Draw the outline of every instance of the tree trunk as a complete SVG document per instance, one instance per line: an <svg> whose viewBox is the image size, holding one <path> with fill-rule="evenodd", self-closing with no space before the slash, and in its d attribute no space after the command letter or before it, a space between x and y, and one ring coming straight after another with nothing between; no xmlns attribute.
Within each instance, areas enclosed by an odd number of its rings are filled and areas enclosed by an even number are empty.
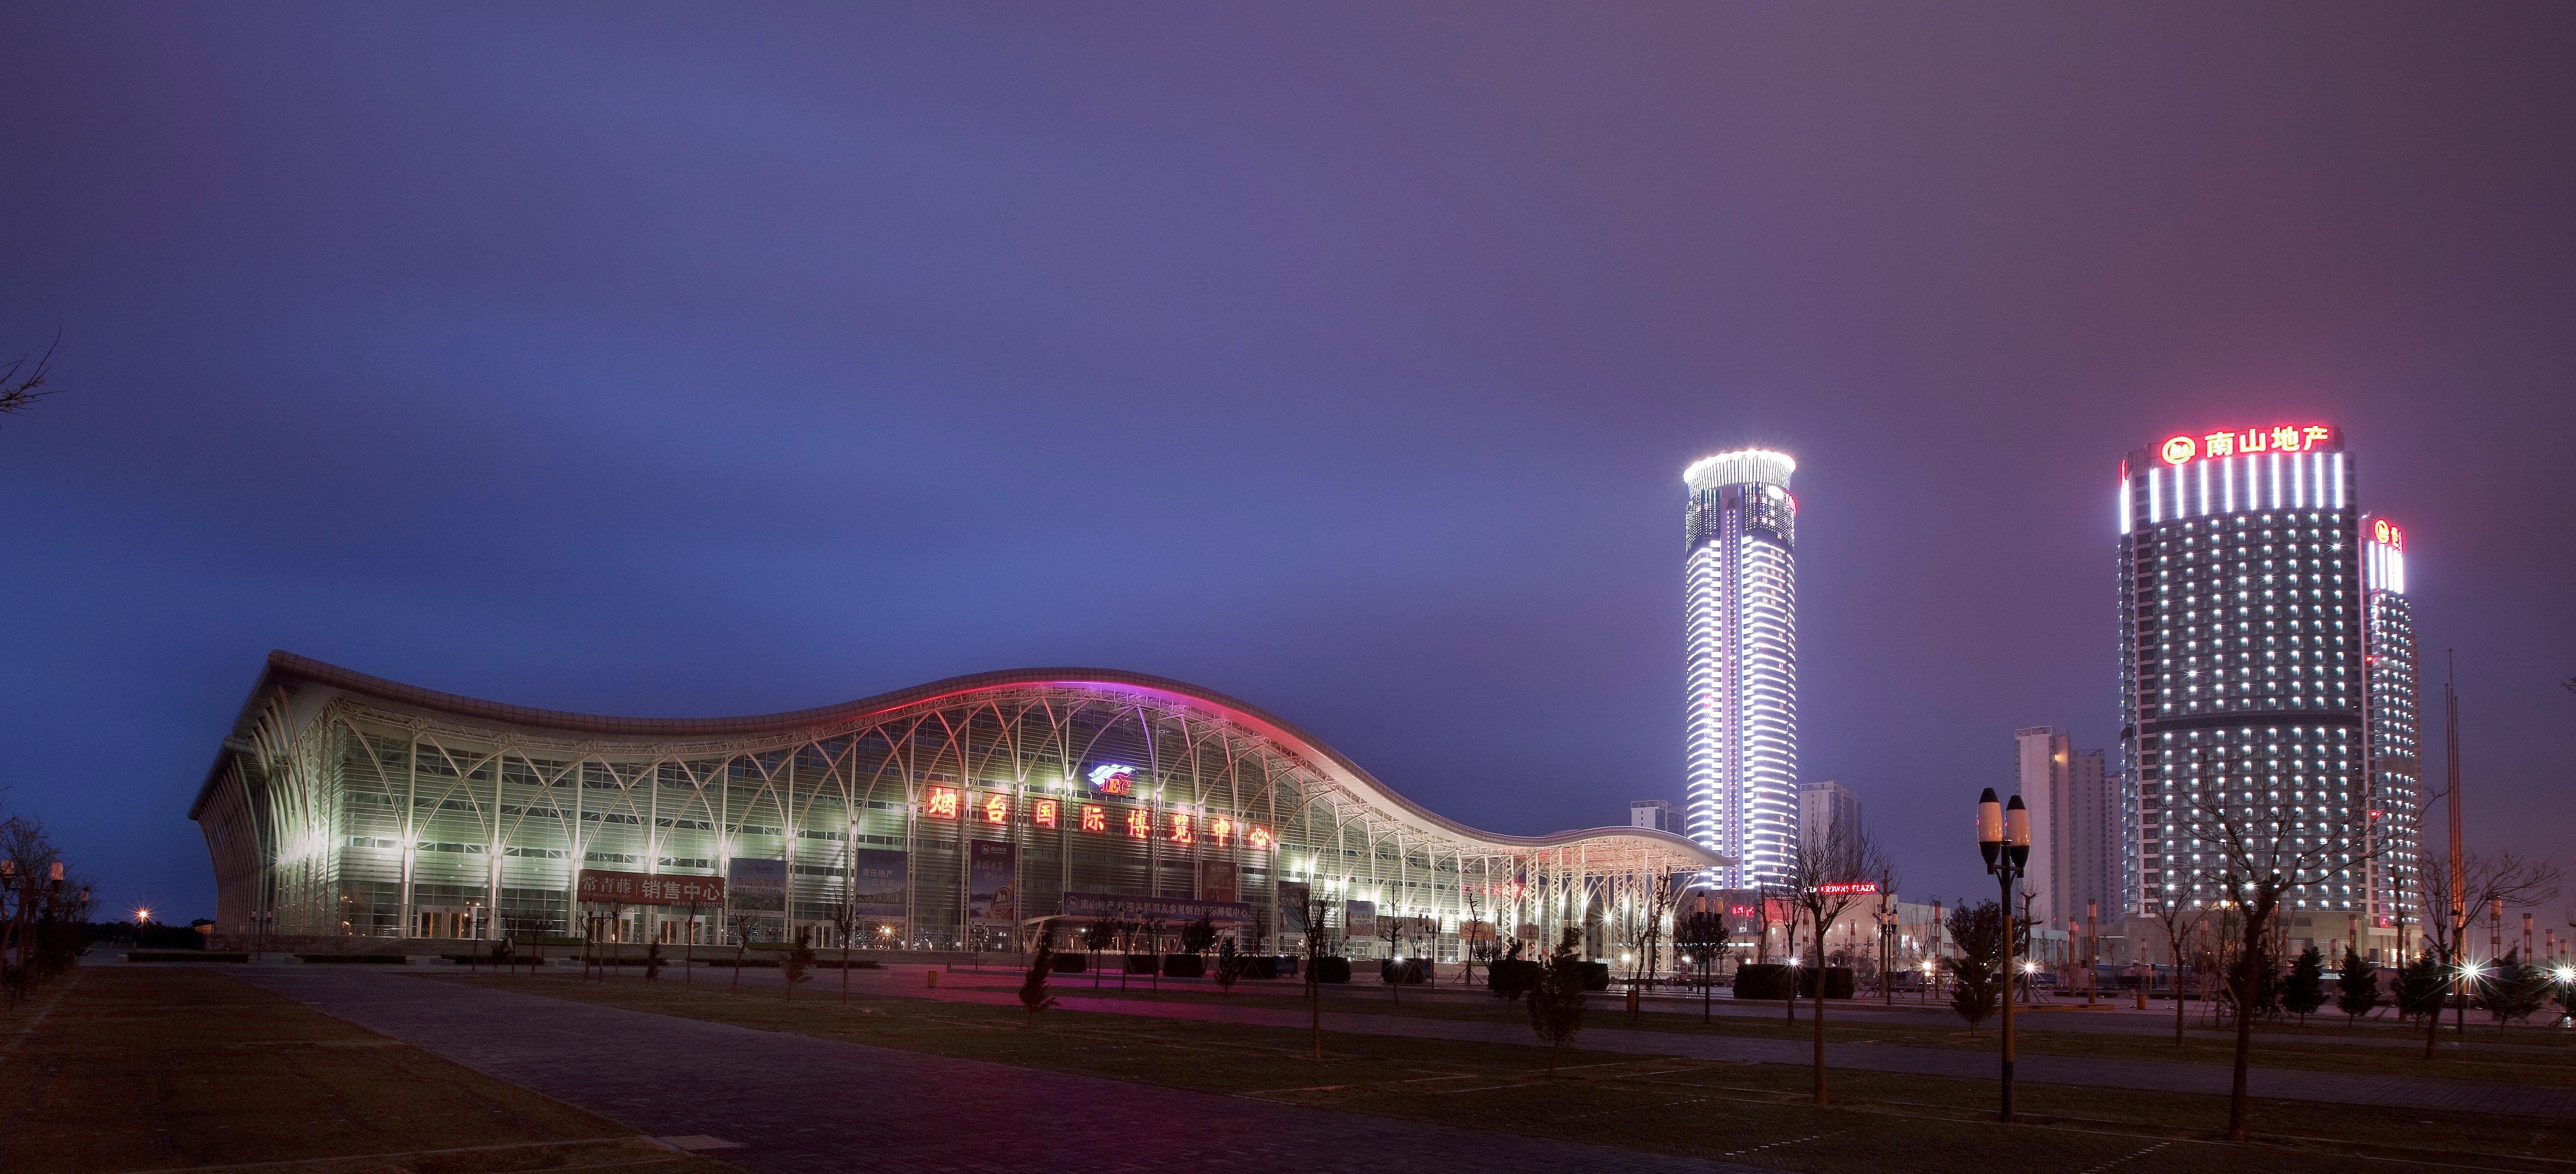
<svg viewBox="0 0 2576 1174"><path fill-rule="evenodd" d="M2175 967L2169 986L2176 1008L2176 1025L2174 1041L2176 1047L2181 1047L2185 1045L2186 1014L2182 987L2183 957L2178 951L2175 957Z"/></svg>
<svg viewBox="0 0 2576 1174"><path fill-rule="evenodd" d="M1825 1053L1824 997L1825 993L1824 970L1819 966L1813 1021L1814 1095L1816 1105L1823 1106L1829 1104Z"/></svg>

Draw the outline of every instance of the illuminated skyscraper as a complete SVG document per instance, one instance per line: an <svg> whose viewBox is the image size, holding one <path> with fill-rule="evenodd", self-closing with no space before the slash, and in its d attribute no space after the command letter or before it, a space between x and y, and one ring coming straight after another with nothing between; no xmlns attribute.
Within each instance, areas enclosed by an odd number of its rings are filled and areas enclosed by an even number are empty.
<svg viewBox="0 0 2576 1174"><path fill-rule="evenodd" d="M1724 886L1736 889L1780 877L1798 834L1794 532L1796 505L1787 488L1796 463L1785 453L1744 449L1709 457L1689 465L1684 475L1690 494L1686 515L1687 834L1700 844L1740 863L1721 870Z"/></svg>
<svg viewBox="0 0 2576 1174"><path fill-rule="evenodd" d="M2364 602L2354 463L2345 455L2340 430L2320 424L2176 435L2123 461L2118 499L2124 774L2140 786L2143 907L2207 905L2219 899L2225 863L2216 846L2192 836L2195 811L2236 812L2260 826L2280 807L2301 827L2361 840L2368 811L2364 729ZM2369 880L2357 851L2296 882L2287 903L2299 911L2361 913Z"/></svg>
<svg viewBox="0 0 2576 1174"><path fill-rule="evenodd" d="M2404 530L2383 517L2365 514L2363 547L2365 712L2369 731L2367 748L2373 857L2368 888L2372 926L2393 932L2399 912L2414 908L2420 851L2420 765L2417 658L2406 586Z"/></svg>

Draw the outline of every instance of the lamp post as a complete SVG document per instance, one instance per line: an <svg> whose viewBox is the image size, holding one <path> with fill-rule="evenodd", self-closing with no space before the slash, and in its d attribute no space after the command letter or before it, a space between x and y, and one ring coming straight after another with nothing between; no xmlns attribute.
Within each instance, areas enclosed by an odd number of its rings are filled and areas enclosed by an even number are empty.
<svg viewBox="0 0 2576 1174"><path fill-rule="evenodd" d="M1977 826L1981 853L1989 872L1998 879L2003 919L2002 962L2001 972L2005 982L2001 1033L1999 1122L2013 1121L2012 1097L2014 1058L2013 980L2014 926L2012 915L2013 885L2025 868L2030 849L2028 814L2022 799L2016 794L2007 805L2001 804L1993 788L1985 788L1978 803Z"/></svg>

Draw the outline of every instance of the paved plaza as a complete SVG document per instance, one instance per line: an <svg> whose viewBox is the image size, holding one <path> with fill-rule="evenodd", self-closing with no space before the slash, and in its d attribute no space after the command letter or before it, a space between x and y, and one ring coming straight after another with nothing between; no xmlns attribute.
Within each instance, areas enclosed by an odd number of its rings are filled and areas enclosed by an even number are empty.
<svg viewBox="0 0 2576 1174"><path fill-rule="evenodd" d="M1266 1169L1371 1174L1471 1162L1514 1169L1567 1169L1608 1174L1683 1171L1753 1174L1750 1167L1387 1119L926 1055L559 1000L404 974L296 967L233 968L246 981L497 1078L549 1095L656 1136L695 1145L738 1143L707 1154L764 1172L957 1172L1057 1170L1140 1172Z"/></svg>
<svg viewBox="0 0 2576 1174"><path fill-rule="evenodd" d="M2558 1087L2256 1067L2249 1071L2249 1090L2255 1097L2391 1107L2576 1118L2576 1090ZM2224 1096L2230 1091L2231 1069L2217 1064L2025 1054L2016 1060L2018 1078L2034 1082ZM1802 1040L1754 1038L1618 1028L1604 998L1580 1038L1585 1050L1720 1061L1811 1064L1812 1045ZM1086 993L1087 981L1056 984L1063 1008L1070 1010L1291 1028L1307 1027L1307 1012L1295 1008L1095 997ZM1996 1057L1989 1051L1836 1041L1828 1045L1828 1064L1838 1068L1982 1079L1996 1075ZM1524 1045L1534 1042L1530 1031L1517 1017L1498 1015L1490 1020L1435 1019L1330 1009L1322 1017L1328 1031ZM854 991L1013 1006L1015 979L998 974L948 973L932 988L917 966L855 973ZM776 971L746 972L745 982L779 983ZM1840 1004L1828 1022L1855 1023Z"/></svg>

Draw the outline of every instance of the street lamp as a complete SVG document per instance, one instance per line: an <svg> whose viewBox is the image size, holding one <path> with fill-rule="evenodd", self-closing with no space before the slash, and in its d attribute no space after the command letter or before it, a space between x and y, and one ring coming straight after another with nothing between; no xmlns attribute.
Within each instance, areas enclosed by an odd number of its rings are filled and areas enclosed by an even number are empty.
<svg viewBox="0 0 2576 1174"><path fill-rule="evenodd" d="M1977 827L1981 852L1989 872L1998 879L2004 924L2002 972L2005 979L2001 1037L2000 1072L2001 1095L1998 1121L2013 1121L2012 1090L2014 1059L2014 1037L2012 985L2013 939L2012 903L2014 882L2023 874L2030 850L2028 811L2018 794L2007 805L2000 803L1993 788L1985 788L1978 803Z"/></svg>

